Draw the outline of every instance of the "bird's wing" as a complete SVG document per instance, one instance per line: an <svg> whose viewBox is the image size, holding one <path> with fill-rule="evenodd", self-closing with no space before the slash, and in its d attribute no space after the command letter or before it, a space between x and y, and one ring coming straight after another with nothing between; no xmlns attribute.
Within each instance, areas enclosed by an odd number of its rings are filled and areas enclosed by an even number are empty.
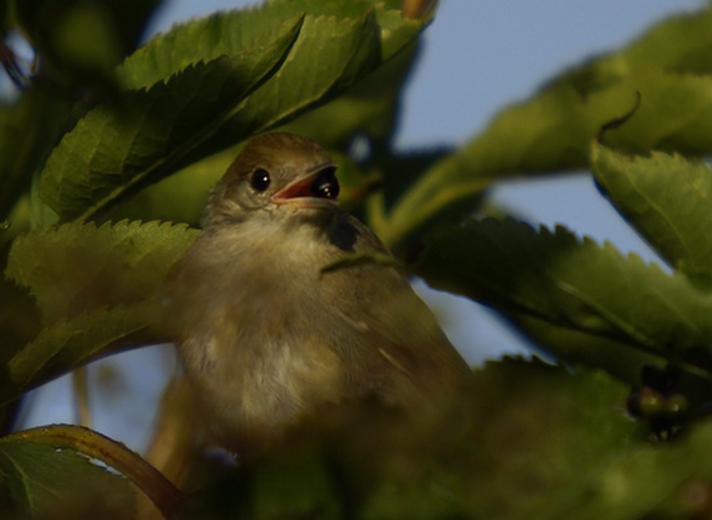
<svg viewBox="0 0 712 520"><path fill-rule="evenodd" d="M322 275L327 282L324 287L333 292L328 299L334 303L332 311L334 318L345 324L349 334L339 340L347 345L343 352L354 357L351 361L358 370L384 371L382 378L375 374L377 380L406 379L413 385L427 391L440 387L444 388L456 385L467 371L467 365L448 340L431 311L415 293L405 275L398 268L379 262L367 262L352 265ZM358 231L358 238L353 249L357 253L368 253L387 254L386 250L369 229L355 219L348 221Z"/></svg>

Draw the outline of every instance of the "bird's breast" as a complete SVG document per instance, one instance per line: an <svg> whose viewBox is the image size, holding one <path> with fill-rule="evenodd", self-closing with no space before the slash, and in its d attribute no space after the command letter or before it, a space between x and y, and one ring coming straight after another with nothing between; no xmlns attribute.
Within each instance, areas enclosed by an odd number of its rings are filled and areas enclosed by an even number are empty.
<svg viewBox="0 0 712 520"><path fill-rule="evenodd" d="M251 247L235 249L227 256L222 248L201 267L199 278L190 294L191 313L180 348L189 377L199 386L215 430L222 439L246 435L258 437L281 431L322 404L339 401L345 380L343 364L323 333L322 321L327 313L328 302L323 297L318 254L302 247L293 237L286 236L280 241L252 241ZM234 240L223 247L234 247ZM220 254L223 262L215 262Z"/></svg>

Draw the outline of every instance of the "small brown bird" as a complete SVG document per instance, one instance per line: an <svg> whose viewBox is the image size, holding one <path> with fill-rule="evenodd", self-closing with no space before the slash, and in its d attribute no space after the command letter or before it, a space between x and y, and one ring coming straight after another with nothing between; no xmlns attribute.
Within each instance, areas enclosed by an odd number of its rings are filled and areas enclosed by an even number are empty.
<svg viewBox="0 0 712 520"><path fill-rule="evenodd" d="M429 309L414 293L407 279L396 267L379 262L365 262L322 273L324 267L355 254L389 254L369 228L337 207L339 189L334 163L323 149L313 141L288 133L262 134L250 140L213 191L204 215L204 230L174 270L169 283L168 312L188 377L193 382L211 430L225 447L247 451L266 447L303 419L330 405L344 406L367 397L411 412L458 387L468 372L466 364L446 338Z"/></svg>

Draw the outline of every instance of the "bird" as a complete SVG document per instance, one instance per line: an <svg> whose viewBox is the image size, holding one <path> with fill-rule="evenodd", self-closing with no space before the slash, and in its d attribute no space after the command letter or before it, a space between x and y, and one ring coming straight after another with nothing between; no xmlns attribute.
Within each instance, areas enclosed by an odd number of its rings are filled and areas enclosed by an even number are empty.
<svg viewBox="0 0 712 520"><path fill-rule="evenodd" d="M237 452L261 451L280 442L289 431L321 410L354 406L366 400L375 400L387 407L415 414L437 398L455 393L470 372L467 364L444 334L432 312L413 290L407 276L396 262L369 261L368 257L393 258L372 230L338 206L339 185L334 161L317 142L297 134L276 132L252 136L211 192L203 216L201 233L172 269L164 299L165 318L211 435L219 445ZM341 268L324 269L356 255L367 261L347 263Z"/></svg>

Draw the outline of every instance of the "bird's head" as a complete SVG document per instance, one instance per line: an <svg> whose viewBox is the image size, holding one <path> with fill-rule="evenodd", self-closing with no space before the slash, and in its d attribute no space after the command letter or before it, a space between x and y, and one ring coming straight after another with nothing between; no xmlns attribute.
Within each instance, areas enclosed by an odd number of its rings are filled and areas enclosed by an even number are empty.
<svg viewBox="0 0 712 520"><path fill-rule="evenodd" d="M213 191L204 218L205 225L227 222L238 222L251 218L288 218L296 215L311 214L336 210L339 185L335 175L336 167L325 150L312 140L291 133L270 133L259 135L250 139Z"/></svg>

